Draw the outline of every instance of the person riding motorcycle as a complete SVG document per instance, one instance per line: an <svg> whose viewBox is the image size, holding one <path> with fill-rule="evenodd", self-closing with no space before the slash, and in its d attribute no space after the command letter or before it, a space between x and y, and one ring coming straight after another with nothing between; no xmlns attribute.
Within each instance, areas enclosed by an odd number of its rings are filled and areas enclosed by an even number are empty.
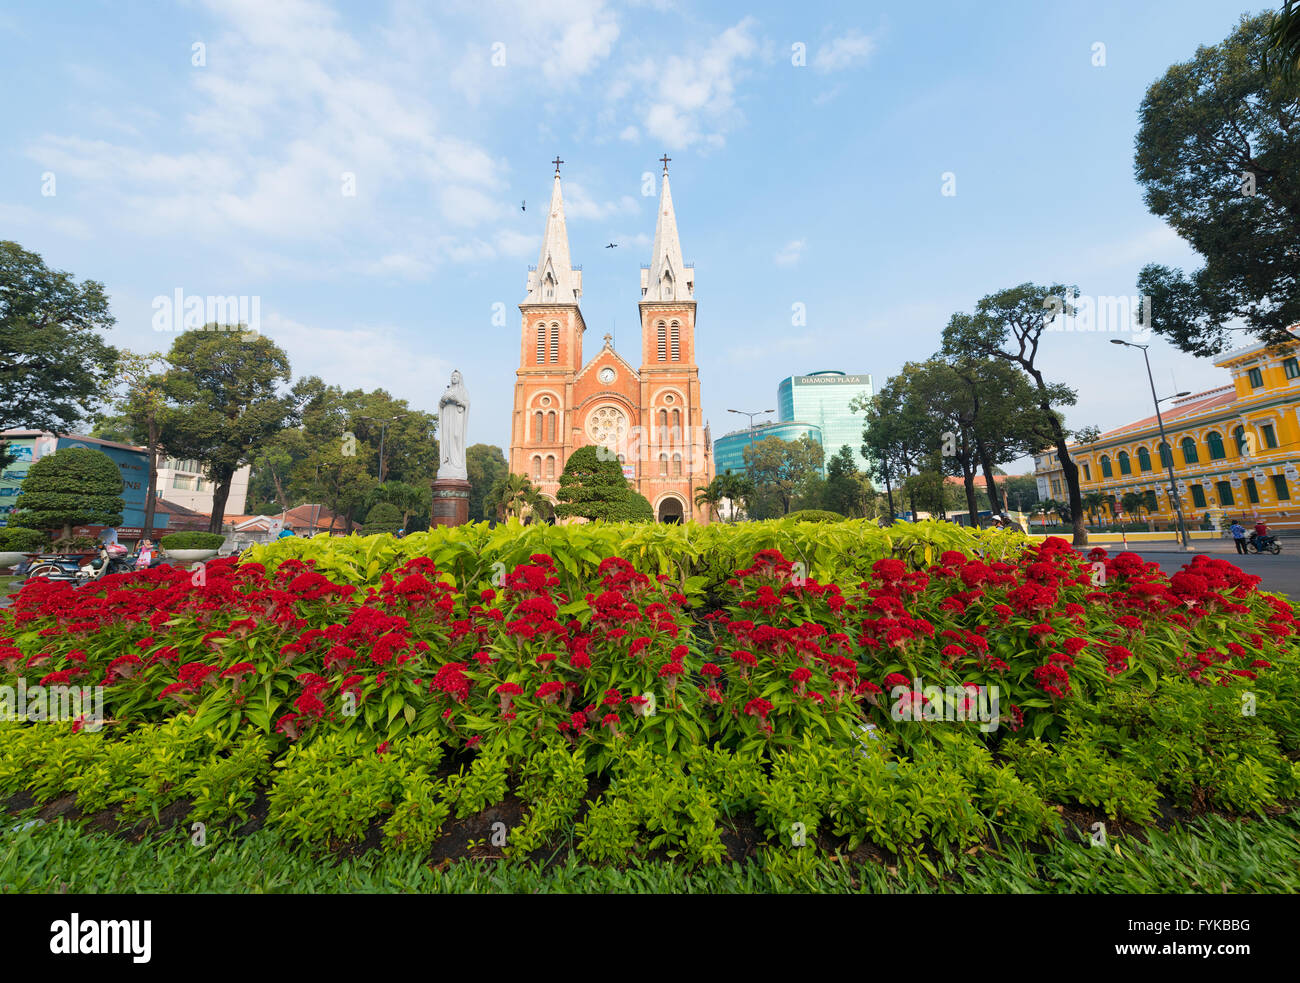
<svg viewBox="0 0 1300 983"><path fill-rule="evenodd" d="M1266 525L1262 519L1258 519L1250 536L1250 545L1257 550L1263 549L1263 541L1268 535L1268 530Z"/></svg>

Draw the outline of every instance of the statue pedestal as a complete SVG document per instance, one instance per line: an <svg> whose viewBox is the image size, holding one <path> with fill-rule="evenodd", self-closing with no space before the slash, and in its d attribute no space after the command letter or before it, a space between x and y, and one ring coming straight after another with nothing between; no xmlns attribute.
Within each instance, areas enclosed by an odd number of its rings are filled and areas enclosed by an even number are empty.
<svg viewBox="0 0 1300 983"><path fill-rule="evenodd" d="M463 525L469 521L469 500L471 485L467 480L452 478L435 478L432 488L432 504L431 527L447 527Z"/></svg>

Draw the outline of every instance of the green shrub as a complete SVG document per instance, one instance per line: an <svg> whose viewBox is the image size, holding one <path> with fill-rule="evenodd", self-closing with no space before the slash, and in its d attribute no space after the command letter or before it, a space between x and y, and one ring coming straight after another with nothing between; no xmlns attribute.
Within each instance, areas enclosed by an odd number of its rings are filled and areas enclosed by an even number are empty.
<svg viewBox="0 0 1300 983"><path fill-rule="evenodd" d="M225 541L226 536L216 533L196 532L178 532L162 536L159 542L164 550L220 549Z"/></svg>
<svg viewBox="0 0 1300 983"><path fill-rule="evenodd" d="M789 513L786 518L793 521L814 522L841 522L846 517L830 510L805 509Z"/></svg>
<svg viewBox="0 0 1300 983"><path fill-rule="evenodd" d="M0 552L10 551L15 552L42 552L47 548L49 541L47 534L42 530L19 527L0 528Z"/></svg>
<svg viewBox="0 0 1300 983"><path fill-rule="evenodd" d="M385 502L380 502L373 506L369 512L365 522L361 528L361 532L366 535L397 533L402 524L402 515L395 505Z"/></svg>
<svg viewBox="0 0 1300 983"><path fill-rule="evenodd" d="M114 526L121 523L124 504L122 497L123 479L118 465L102 451L81 447L66 447L35 462L24 477L10 525L39 529L62 528L64 536L69 536L74 525L92 524Z"/></svg>

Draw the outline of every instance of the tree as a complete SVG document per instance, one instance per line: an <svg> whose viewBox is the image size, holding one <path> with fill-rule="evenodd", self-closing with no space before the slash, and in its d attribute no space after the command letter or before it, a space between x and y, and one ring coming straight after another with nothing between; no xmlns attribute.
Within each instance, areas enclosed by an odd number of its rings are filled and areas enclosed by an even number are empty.
<svg viewBox="0 0 1300 983"><path fill-rule="evenodd" d="M503 522L512 517L521 519L534 511L543 497L540 492L526 475L506 473L496 480L485 498L481 514L483 518Z"/></svg>
<svg viewBox="0 0 1300 983"><path fill-rule="evenodd" d="M695 506L706 510L710 519L718 517L718 507L722 501L722 497L716 477L706 486L697 487L694 499Z"/></svg>
<svg viewBox="0 0 1300 983"><path fill-rule="evenodd" d="M87 524L114 526L122 524L125 504L121 495L124 485L119 467L103 451L69 446L42 458L33 464L22 481L16 509L11 518L12 526L36 529L62 528L63 539L69 537L73 526Z"/></svg>
<svg viewBox="0 0 1300 983"><path fill-rule="evenodd" d="M1039 501L1037 478L1033 474L1027 475L1017 475L1008 477L1003 484L1002 488L1008 508L1014 507L1018 511L1028 511L1030 507Z"/></svg>
<svg viewBox="0 0 1300 983"><path fill-rule="evenodd" d="M1092 516L1094 524L1099 524L1099 515L1108 503L1109 497L1105 494L1099 491L1091 491L1084 495L1082 500L1085 510Z"/></svg>
<svg viewBox="0 0 1300 983"><path fill-rule="evenodd" d="M1127 492L1121 498L1121 507L1125 513L1140 519L1148 504L1146 496L1138 492Z"/></svg>
<svg viewBox="0 0 1300 983"><path fill-rule="evenodd" d="M403 518L397 507L387 502L378 502L371 508L361 529L362 534L369 535L388 533L394 533L402 526Z"/></svg>
<svg viewBox="0 0 1300 983"><path fill-rule="evenodd" d="M432 498L432 487L421 487L397 481L388 481L381 485L377 485L368 497L372 505L381 502L393 505L400 512L400 527L405 529L412 516L418 514L427 515L431 512Z"/></svg>
<svg viewBox="0 0 1300 983"><path fill-rule="evenodd" d="M276 393L276 386L290 382L290 366L286 353L263 335L230 331L219 325L210 325L202 331L187 331L177 338L167 356L169 367L162 386L169 403L158 413L162 445L170 456L195 459L203 465L205 476L215 484L209 532L220 532L234 472L254 458L258 451L295 418L293 397Z"/></svg>
<svg viewBox="0 0 1300 983"><path fill-rule="evenodd" d="M1037 363L1042 333L1050 322L1043 314L1052 308L1067 316L1073 316L1075 311L1068 298L1076 295L1077 291L1059 284L1046 287L1026 283L984 297L978 302L974 314L954 313L943 333L943 351L950 356L972 355L1001 359L1019 366L1033 380L1043 423L1049 432L1063 472L1069 495L1068 507L1074 523L1073 545L1087 545L1087 533L1083 516L1078 466L1071 458L1067 444L1071 435L1056 407L1072 405L1078 400L1075 391L1062 384L1047 384Z"/></svg>
<svg viewBox="0 0 1300 983"><path fill-rule="evenodd" d="M570 454L560 478L555 513L558 518L580 517L593 520L641 522L654 520L653 511L647 500L633 490L624 476L620 462L614 457L603 461L595 446L585 445Z"/></svg>
<svg viewBox="0 0 1300 983"><path fill-rule="evenodd" d="M0 430L19 427L58 432L73 429L78 420L92 412L107 392L118 353L98 334L114 325L103 284L89 279L78 284L69 273L48 269L39 255L24 250L14 241L0 241ZM0 442L0 468L11 460Z"/></svg>
<svg viewBox="0 0 1300 983"><path fill-rule="evenodd" d="M1204 259L1204 266L1190 275L1152 263L1139 274L1139 291L1151 297L1149 326L1183 350L1201 356L1215 355L1229 345L1229 322L1239 320L1262 341L1273 343L1289 339L1284 328L1300 320L1300 76L1283 74L1276 52L1269 62L1269 45L1282 41L1278 53L1294 52L1296 7L1291 2L1282 16L1243 17L1236 30L1220 44L1199 48L1192 60L1173 66L1149 88L1140 110L1135 159L1136 176L1149 209L1170 224ZM1276 26L1283 34L1269 35Z"/></svg>
<svg viewBox="0 0 1300 983"><path fill-rule="evenodd" d="M118 360L118 390L114 405L127 429L131 443L143 443L146 448L148 463L148 479L144 518L143 535L152 536L156 504L157 468L160 433L159 417L166 402L163 380L164 356L158 352L142 354L123 349Z"/></svg>
<svg viewBox="0 0 1300 983"><path fill-rule="evenodd" d="M850 517L864 516L866 504L870 499L871 491L869 483L864 483L863 476L858 470L852 449L846 445L842 445L826 464L827 475L822 500L819 507Z"/></svg>
<svg viewBox="0 0 1300 983"><path fill-rule="evenodd" d="M822 446L804 433L797 440L787 441L774 437L767 437L755 444L746 447L743 452L747 475L754 484L759 506L765 514L769 510L762 499L775 500L779 508L779 515L789 514L791 504L801 485L811 476L820 472L824 454Z"/></svg>
<svg viewBox="0 0 1300 983"><path fill-rule="evenodd" d="M489 503L489 494L498 480L509 473L509 467L501 447L479 443L466 448L466 462L467 478L470 483L469 516L473 518L488 517L485 508Z"/></svg>

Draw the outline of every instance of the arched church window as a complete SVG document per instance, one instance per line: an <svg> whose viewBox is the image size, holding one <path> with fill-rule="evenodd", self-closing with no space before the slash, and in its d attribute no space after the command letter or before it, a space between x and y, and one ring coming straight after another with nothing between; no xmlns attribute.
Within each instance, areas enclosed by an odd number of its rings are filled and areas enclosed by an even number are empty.
<svg viewBox="0 0 1300 983"><path fill-rule="evenodd" d="M554 322L551 325L550 358L550 362L557 362L559 351L559 324Z"/></svg>
<svg viewBox="0 0 1300 983"><path fill-rule="evenodd" d="M678 361L680 357L679 322L673 321L670 327L670 342L671 360Z"/></svg>
<svg viewBox="0 0 1300 983"><path fill-rule="evenodd" d="M537 326L537 361L539 364L545 361L545 326L540 323Z"/></svg>
<svg viewBox="0 0 1300 983"><path fill-rule="evenodd" d="M679 453L673 455L673 477L681 477L682 473L682 455Z"/></svg>
<svg viewBox="0 0 1300 983"><path fill-rule="evenodd" d="M668 476L668 455L662 452L659 456L659 472L661 476Z"/></svg>
<svg viewBox="0 0 1300 983"><path fill-rule="evenodd" d="M543 412L537 411L534 417L534 441L541 442L543 438Z"/></svg>
<svg viewBox="0 0 1300 983"><path fill-rule="evenodd" d="M532 460L532 473L533 481L537 482L541 480L542 468L542 460L540 456L534 456Z"/></svg>
<svg viewBox="0 0 1300 983"><path fill-rule="evenodd" d="M551 480L555 479L555 470L556 460L554 456L548 456L546 459L545 475L546 479Z"/></svg>
<svg viewBox="0 0 1300 983"><path fill-rule="evenodd" d="M665 322L659 322L657 326L657 355L659 361L665 361L667 356L666 327Z"/></svg>
<svg viewBox="0 0 1300 983"><path fill-rule="evenodd" d="M546 432L548 441L553 443L556 439L556 413L553 411L547 414L547 425Z"/></svg>

